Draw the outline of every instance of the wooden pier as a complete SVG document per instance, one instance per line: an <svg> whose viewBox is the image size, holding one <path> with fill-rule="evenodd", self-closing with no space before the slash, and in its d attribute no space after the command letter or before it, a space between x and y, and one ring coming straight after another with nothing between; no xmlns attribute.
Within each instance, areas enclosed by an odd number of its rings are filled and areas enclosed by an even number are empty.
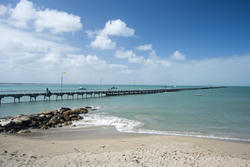
<svg viewBox="0 0 250 167"><path fill-rule="evenodd" d="M148 89L128 90L101 90L81 91L74 91L56 92L52 92L48 94L44 92L38 93L18 93L4 94L0 94L0 105L1 103L3 98L9 97L13 97L13 102L16 103L16 102L20 103L22 97L28 97L30 102L35 101L37 101L38 96L42 96L44 101L52 99L50 98L54 96L56 100L61 100L65 99L62 97L67 96L67 99L75 99L83 98L94 97L113 96L131 95L142 94L152 94L156 93L173 92L189 90L194 90L209 89L222 88L226 88L224 87L198 87L196 88L175 88L155 89Z"/></svg>

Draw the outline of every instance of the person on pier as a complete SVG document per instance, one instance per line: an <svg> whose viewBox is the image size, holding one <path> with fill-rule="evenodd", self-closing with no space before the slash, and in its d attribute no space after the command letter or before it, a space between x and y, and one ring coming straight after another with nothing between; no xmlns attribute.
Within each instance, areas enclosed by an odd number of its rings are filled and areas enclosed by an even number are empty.
<svg viewBox="0 0 250 167"><path fill-rule="evenodd" d="M51 93L49 89L47 87L46 90L46 94L47 96L51 96Z"/></svg>

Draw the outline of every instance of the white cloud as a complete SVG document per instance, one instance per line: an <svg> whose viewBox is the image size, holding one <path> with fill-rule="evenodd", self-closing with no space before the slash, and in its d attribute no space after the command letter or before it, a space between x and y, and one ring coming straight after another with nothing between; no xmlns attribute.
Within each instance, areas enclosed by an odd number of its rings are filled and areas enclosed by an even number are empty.
<svg viewBox="0 0 250 167"><path fill-rule="evenodd" d="M0 42L0 52L5 54L2 55L22 54L25 53L37 53L58 52L71 52L79 50L79 49L60 43L54 41L49 39L42 39L40 36L36 37L36 34L23 31L14 29L7 26L3 25L0 24L0 37L1 35Z"/></svg>
<svg viewBox="0 0 250 167"><path fill-rule="evenodd" d="M128 59L128 62L133 63L142 63L144 61L144 57L140 56L137 56L133 51L129 50L126 51L122 50L117 50L115 53L115 57L119 59Z"/></svg>
<svg viewBox="0 0 250 167"><path fill-rule="evenodd" d="M155 58L150 58L146 59L145 64L147 65L159 67L170 67L171 66L171 62L168 60L162 59L158 57L153 57Z"/></svg>
<svg viewBox="0 0 250 167"><path fill-rule="evenodd" d="M111 63L106 59L102 59L96 55L83 54L81 49L72 46L67 43L68 40L58 36L58 33L69 32L73 32L82 28L80 17L60 11L48 9L42 10L34 7L32 1L22 0L13 8L0 5L0 69L1 73L0 82L60 82L60 75L62 71L66 71L65 82L80 83L99 83L101 78L103 78L103 83L131 83L133 82L147 84L159 84L206 85L210 84L225 85L250 85L250 80L249 76L250 68L249 64L250 60L250 55L215 58L209 58L201 60L187 60L185 56L179 51L175 51L171 56L166 59L159 57L153 49L151 44L147 44L136 47L135 49L148 50L150 55L147 57L139 56L131 50L117 50L114 55L116 58L126 60L126 63L116 64L116 59ZM119 36L128 37L134 35L134 30L130 28L121 20L114 20L107 22L102 30L87 32L86 33L95 40L91 44L94 48L105 49L115 49L116 43L111 40L113 36ZM48 32L56 33L54 35ZM187 61L176 61L178 60L185 60ZM40 16L37 15L40 11ZM52 21L56 18L55 22Z"/></svg>
<svg viewBox="0 0 250 167"><path fill-rule="evenodd" d="M211 84L222 85L250 85L250 81L249 77L250 68L249 64L250 60L250 55L215 58L210 58L202 60L197 60L175 61L172 59L165 59L158 57L155 53L147 58L141 58L132 51L120 50L116 51L116 58L125 59L131 62L141 63L139 65L135 64L131 65L110 63L95 55L80 54L78 49L64 43L60 40L44 39L37 37L35 33L19 30L0 24L0 65L1 75L0 82L60 82L60 71L66 71L65 82L80 83L99 83L101 78L103 78L103 83L127 83L131 84L133 82L147 84L166 84L207 85Z"/></svg>
<svg viewBox="0 0 250 167"><path fill-rule="evenodd" d="M101 33L108 35L120 36L129 37L134 35L134 29L130 28L127 27L126 23L122 21L119 19L115 20L108 21L106 22L105 27L102 31Z"/></svg>
<svg viewBox="0 0 250 167"><path fill-rule="evenodd" d="M185 55L180 52L180 51L177 50L169 57L174 60L181 61L186 60L186 59Z"/></svg>
<svg viewBox="0 0 250 167"><path fill-rule="evenodd" d="M31 1L25 0L19 0L21 1L17 4L15 8L10 8L9 11L10 11L8 17L5 21L10 25L14 26L18 28L22 28L31 29L35 28L35 30L40 32L43 31L48 31L54 33L74 32L78 30L82 29L82 26L80 17L78 16L61 11L46 9L44 10L36 9ZM8 8L2 5L1 4L0 11L0 16L6 14Z"/></svg>
<svg viewBox="0 0 250 167"><path fill-rule="evenodd" d="M101 50L110 49L114 49L116 45L116 44L117 43L113 42L112 41L108 36L104 35L97 35L94 41L91 42L91 47L96 48L103 49Z"/></svg>
<svg viewBox="0 0 250 167"><path fill-rule="evenodd" d="M194 60L179 62L174 62L172 66L169 69L167 74L169 83L177 84L200 85L211 85L215 84L220 85L250 85L250 80L248 76L250 71L250 67L249 65L250 59L250 55L245 55L243 56L238 56L210 58L205 59L201 60Z"/></svg>
<svg viewBox="0 0 250 167"><path fill-rule="evenodd" d="M45 39L41 39L41 36L36 36L36 33L29 32L15 29L5 25L0 24L0 70L2 71L0 81L1 82L57 82L57 75L58 77L61 71L67 71L68 75L70 75L70 81L75 82L97 82L102 75L108 77L111 81L113 76L128 70L128 66L123 64L117 64L113 63L111 64L95 55L90 55L76 54L81 50L65 44L64 44L62 40Z"/></svg>
<svg viewBox="0 0 250 167"><path fill-rule="evenodd" d="M89 37L92 37L95 33L97 34L95 40L91 42L90 46L93 48L102 49L102 50L109 49L114 49L116 45L116 43L111 40L110 37L111 36L118 36L129 37L134 35L134 29L127 27L126 23L122 21L119 19L115 20L107 21L105 25L104 29L97 31L88 31L86 32ZM97 32L99 33L96 33Z"/></svg>
<svg viewBox="0 0 250 167"><path fill-rule="evenodd" d="M114 69L122 70L122 72L129 69L126 69L129 67L127 65L119 64L109 64L109 68L112 69L116 70Z"/></svg>
<svg viewBox="0 0 250 167"><path fill-rule="evenodd" d="M0 5L0 16L4 16L8 11L8 7L4 6L5 5Z"/></svg>
<svg viewBox="0 0 250 167"><path fill-rule="evenodd" d="M152 44L145 44L143 45L138 46L134 49L144 51L152 50Z"/></svg>
<svg viewBox="0 0 250 167"><path fill-rule="evenodd" d="M15 25L17 27L26 28L28 27L27 22L28 24L28 21L35 19L36 15L36 12L33 6L33 3L29 1L25 0L20 0L20 1L16 6L15 8L11 9L10 16L12 20L11 19L11 23Z"/></svg>
<svg viewBox="0 0 250 167"><path fill-rule="evenodd" d="M94 31L86 30L85 33L87 34L88 38L93 38L97 33L98 35L98 31Z"/></svg>
<svg viewBox="0 0 250 167"><path fill-rule="evenodd" d="M153 50L149 53L149 57L147 58L142 57L144 56L138 56L131 50L125 50L121 49L116 51L114 56L119 59L126 59L129 61L127 62L141 64L143 67L148 68L150 65L150 68L167 68L171 66L171 61L167 60L168 59L163 59L156 55L155 51Z"/></svg>
<svg viewBox="0 0 250 167"><path fill-rule="evenodd" d="M60 56L58 54L54 53L51 53L47 54L43 57L41 58L41 62L46 63L56 64L56 63L60 64L61 63L60 60Z"/></svg>
<svg viewBox="0 0 250 167"><path fill-rule="evenodd" d="M37 31L49 30L50 31L53 33L73 32L74 32L82 28L82 26L81 21L79 16L77 16L63 12L55 10L46 9L43 11L37 11L37 17L35 21L35 26Z"/></svg>

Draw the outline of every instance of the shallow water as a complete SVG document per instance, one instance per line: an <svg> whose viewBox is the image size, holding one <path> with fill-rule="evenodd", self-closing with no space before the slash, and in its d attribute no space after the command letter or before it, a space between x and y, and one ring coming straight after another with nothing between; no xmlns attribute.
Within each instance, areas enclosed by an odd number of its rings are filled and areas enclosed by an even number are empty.
<svg viewBox="0 0 250 167"><path fill-rule="evenodd" d="M192 136L234 140L243 141L250 141L250 87L227 87L229 88L188 91L166 93L142 95L118 96L112 97L92 98L76 100L72 100L37 102L14 104L13 103L0 105L0 117L23 113L25 114L39 112L45 110L53 110L65 106L73 108L90 105L100 107L100 109L87 115L85 119L75 123L78 127L108 125L115 126L118 131L125 132L149 133L177 135ZM33 84L25 85L0 85L0 91L13 90L21 91L30 89L44 91L47 86L51 91L60 90L60 85ZM163 88L163 86L144 86L137 85L135 86L117 85L118 89L142 89ZM84 85L89 89L108 89L113 85ZM64 90L75 90L82 85L64 85ZM14 99L6 99L7 103ZM202 96L195 96L198 94L202 94Z"/></svg>

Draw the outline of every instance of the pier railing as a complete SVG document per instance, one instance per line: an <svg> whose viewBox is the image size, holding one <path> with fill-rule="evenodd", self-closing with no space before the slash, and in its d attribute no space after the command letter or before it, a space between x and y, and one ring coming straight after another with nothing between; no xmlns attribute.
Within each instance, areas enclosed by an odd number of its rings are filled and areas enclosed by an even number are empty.
<svg viewBox="0 0 250 167"><path fill-rule="evenodd" d="M45 91L41 91L19 92L13 92L3 93L3 90L0 94L0 105L2 101L2 99L9 97L13 98L13 102L16 103L16 102L20 103L22 97L28 97L30 102L33 101L37 101L38 96L42 96L44 101L49 100L51 100L51 97L55 97L55 100L63 100L65 96L69 99L75 99L93 97L114 96L130 95L143 94L151 94L156 93L173 92L189 90L212 89L219 88L225 88L223 87L199 87L197 88L175 88L155 89L139 89L133 90L135 89L129 90L85 90L65 91L53 91L50 93L46 93Z"/></svg>

